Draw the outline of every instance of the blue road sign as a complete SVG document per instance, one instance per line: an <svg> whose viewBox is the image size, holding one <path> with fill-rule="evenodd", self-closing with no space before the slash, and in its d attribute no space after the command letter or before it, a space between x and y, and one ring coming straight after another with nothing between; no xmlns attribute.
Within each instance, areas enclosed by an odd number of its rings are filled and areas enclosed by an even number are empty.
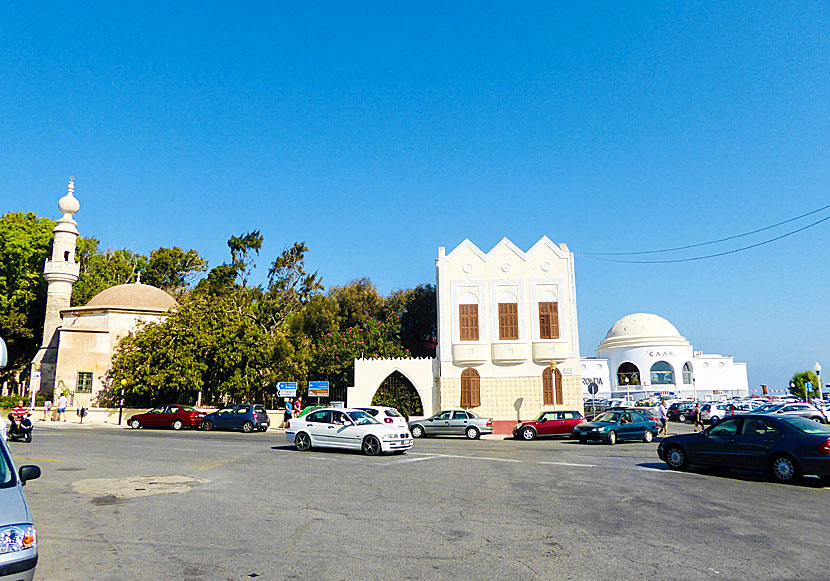
<svg viewBox="0 0 830 581"><path fill-rule="evenodd" d="M296 397L297 393L297 382L279 382L277 385L277 393L278 397Z"/></svg>
<svg viewBox="0 0 830 581"><path fill-rule="evenodd" d="M308 395L314 397L329 397L329 381L310 381L309 384Z"/></svg>

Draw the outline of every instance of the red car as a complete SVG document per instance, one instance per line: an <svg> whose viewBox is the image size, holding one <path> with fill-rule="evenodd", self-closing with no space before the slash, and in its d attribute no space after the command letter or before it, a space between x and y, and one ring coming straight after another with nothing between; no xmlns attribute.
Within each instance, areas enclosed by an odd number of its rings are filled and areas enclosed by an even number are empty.
<svg viewBox="0 0 830 581"><path fill-rule="evenodd" d="M130 417L127 422L130 427L136 429L143 427L171 427L175 430L179 430L183 427L199 427L206 413L201 412L190 406L174 404L159 406L145 413L135 415Z"/></svg>
<svg viewBox="0 0 830 581"><path fill-rule="evenodd" d="M543 411L534 420L526 421L520 423L514 426L513 431L513 435L515 439L531 440L543 436L569 436L575 426L586 421L582 414L578 411Z"/></svg>

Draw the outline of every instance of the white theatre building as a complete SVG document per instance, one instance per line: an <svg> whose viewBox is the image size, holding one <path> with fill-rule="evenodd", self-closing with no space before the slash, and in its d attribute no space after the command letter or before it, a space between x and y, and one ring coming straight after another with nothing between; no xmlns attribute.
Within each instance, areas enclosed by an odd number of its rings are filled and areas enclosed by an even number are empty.
<svg viewBox="0 0 830 581"><path fill-rule="evenodd" d="M641 397L656 394L674 394L680 397L696 397L700 399L724 399L735 396L745 397L749 395L746 364L734 362L733 358L694 351L692 346L668 320L653 314L638 313L626 316L613 325L597 348L597 358L583 358L581 362L584 396L589 397L587 386L593 380L599 387L598 397Z"/></svg>
<svg viewBox="0 0 830 581"><path fill-rule="evenodd" d="M438 337L437 360L356 360L355 386L349 389L348 406L368 405L383 378L394 376L411 383L421 397L425 416L442 409L462 407L511 427L517 419L528 419L544 409L582 409L582 395L573 255L564 244L556 245L545 236L525 253L505 238L488 252L484 252L467 239L449 253L439 246L436 267L438 313Z"/></svg>

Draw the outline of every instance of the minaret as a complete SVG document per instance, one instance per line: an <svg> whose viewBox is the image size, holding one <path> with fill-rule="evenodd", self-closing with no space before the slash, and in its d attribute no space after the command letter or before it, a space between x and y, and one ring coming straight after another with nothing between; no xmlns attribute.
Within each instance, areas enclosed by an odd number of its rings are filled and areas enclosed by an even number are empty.
<svg viewBox="0 0 830 581"><path fill-rule="evenodd" d="M41 348L33 360L30 387L35 392L39 390L51 394L54 390L61 311L69 308L73 285L79 278L80 265L75 261L76 245L79 234L73 215L79 211L80 205L74 195L74 178L70 177L67 194L59 200L58 207L63 216L59 219L54 228L54 236L51 259L45 260L44 275L48 285L46 310Z"/></svg>

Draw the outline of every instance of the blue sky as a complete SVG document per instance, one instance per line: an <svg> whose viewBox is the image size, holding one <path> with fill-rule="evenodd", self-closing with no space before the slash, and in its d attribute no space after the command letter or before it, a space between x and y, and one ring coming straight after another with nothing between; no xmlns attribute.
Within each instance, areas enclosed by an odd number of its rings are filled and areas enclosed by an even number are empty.
<svg viewBox="0 0 830 581"><path fill-rule="evenodd" d="M580 253L648 250L702 242L758 228L830 204L830 7L823 2L727 3L399 3L174 3L53 2L0 4L0 147L1 211L30 210L54 218L69 175L76 175L79 229L108 247L148 252L160 246L194 247L215 265L227 259L227 237L257 228L265 235L262 266L295 240L307 241L310 263L330 286L368 275L383 293L433 280L438 245L451 249L467 237L486 251L505 236L526 250L544 234ZM823 361L830 377L827 223L773 244L717 259L669 265L629 265L577 258L576 271L582 353L589 356L614 321L631 312L652 312L670 319L698 350L731 355L748 363L750 384L785 385L793 372ZM721 251L744 244L708 246Z"/></svg>

